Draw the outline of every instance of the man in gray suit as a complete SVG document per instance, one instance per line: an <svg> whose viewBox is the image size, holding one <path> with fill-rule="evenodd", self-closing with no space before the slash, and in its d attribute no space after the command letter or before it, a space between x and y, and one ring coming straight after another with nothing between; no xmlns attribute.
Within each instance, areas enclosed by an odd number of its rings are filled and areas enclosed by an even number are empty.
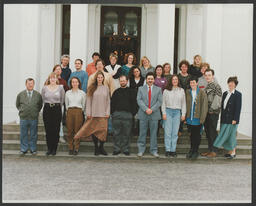
<svg viewBox="0 0 256 206"><path fill-rule="evenodd" d="M154 75L152 72L148 72L146 76L146 83L143 87L139 87L137 98L137 102L139 106L138 117L140 121L140 128L139 137L137 142L138 148L138 156L142 158L144 151L145 153L146 145L146 141L147 131L149 127L150 129L150 152L153 156L158 157L159 157L157 149L157 138L158 120L160 120L161 119L160 108L162 104L162 95L161 88L158 87L154 85Z"/></svg>

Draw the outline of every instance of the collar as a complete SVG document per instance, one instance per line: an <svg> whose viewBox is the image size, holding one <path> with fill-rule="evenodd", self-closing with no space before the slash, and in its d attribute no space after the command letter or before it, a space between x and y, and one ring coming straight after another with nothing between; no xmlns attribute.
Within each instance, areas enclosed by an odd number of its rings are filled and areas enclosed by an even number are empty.
<svg viewBox="0 0 256 206"><path fill-rule="evenodd" d="M110 65L112 68L113 70L115 68L116 64L112 65L110 63Z"/></svg>
<svg viewBox="0 0 256 206"><path fill-rule="evenodd" d="M230 92L228 89L228 93L233 94L235 93L235 89Z"/></svg>

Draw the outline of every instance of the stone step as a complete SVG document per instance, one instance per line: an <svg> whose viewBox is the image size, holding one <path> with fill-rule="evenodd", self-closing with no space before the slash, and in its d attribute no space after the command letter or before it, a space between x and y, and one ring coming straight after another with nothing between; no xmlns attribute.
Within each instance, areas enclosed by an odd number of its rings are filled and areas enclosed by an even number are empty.
<svg viewBox="0 0 256 206"><path fill-rule="evenodd" d="M16 140L3 140L3 150L20 150L20 141ZM240 155L250 155L252 152L252 148L251 146L243 145L238 145L236 149L236 153ZM82 152L93 152L94 150L94 146L93 142L81 142L80 145L80 149L78 149ZM176 152L179 153L184 154L188 152L190 148L190 144L178 144L177 147ZM37 150L40 151L46 151L47 149L46 142L44 141L38 141L37 144ZM109 142L106 142L104 146L105 150L109 153L113 153L113 144ZM66 143L59 143L58 147L58 151L68 151L68 147ZM131 143L130 146L130 152L135 154L138 152L137 145L136 143ZM163 144L158 144L158 148L159 154L165 154L165 148ZM200 145L199 152L207 152L208 145ZM220 154L225 154L225 150L221 149L219 151ZM149 145L147 142L146 149L147 147L146 152L149 152Z"/></svg>
<svg viewBox="0 0 256 206"><path fill-rule="evenodd" d="M3 134L3 140L19 140L20 138L20 132L16 131L16 132L9 132L4 131ZM252 145L252 139L248 137L243 137L238 135L237 138L237 144L240 145ZM190 144L190 137L184 134L178 138L178 144ZM45 132L38 132L38 140L40 141L44 141L45 139ZM208 144L208 141L204 134L201 140L201 145ZM162 136L158 137L158 142L159 144L163 144L164 142L164 138L165 137ZM137 141L138 137L139 136L134 136L131 138L131 142L135 143ZM108 136L107 139L108 142L113 142L113 136ZM147 142L149 142L149 137L147 137ZM67 134L68 133L64 133L66 137Z"/></svg>
<svg viewBox="0 0 256 206"><path fill-rule="evenodd" d="M90 152L81 152L76 156L72 155L68 155L68 153L66 152L59 152L54 156L45 156L45 151L38 151L37 155L32 155L28 153L24 156L19 156L19 151L15 150L3 150L3 157L8 156L12 156L20 158L25 158L48 159L52 158L57 159L55 158L75 159L79 158L92 159L100 161L100 160L104 161L111 160L117 160L124 161L122 160L130 161L128 160L144 161L148 160L153 161L167 161L175 163L176 162L197 162L195 163L202 162L206 163L213 162L223 162L227 163L228 162L232 163L234 161L248 161L248 164L251 164L252 155L236 155L236 158L231 160L224 158L223 155L218 155L217 157L213 158L208 158L199 156L197 160L187 160L185 154L178 154L177 158L169 157L164 156L166 155L161 154L160 153L159 158L156 158L151 155L145 153L142 158L138 158L136 154L131 154L128 156L121 154L114 156L111 153L106 156L101 155L97 156Z"/></svg>

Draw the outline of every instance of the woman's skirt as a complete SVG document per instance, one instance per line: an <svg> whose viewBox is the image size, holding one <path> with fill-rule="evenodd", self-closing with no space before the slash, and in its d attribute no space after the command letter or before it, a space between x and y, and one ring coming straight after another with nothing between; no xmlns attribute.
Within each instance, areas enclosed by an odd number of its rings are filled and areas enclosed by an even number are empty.
<svg viewBox="0 0 256 206"><path fill-rule="evenodd" d="M218 148L223 147L224 147L224 149L229 151L233 150L236 146L237 145L236 134L237 129L238 125L239 124L232 125L234 124L221 124L220 131L214 143L214 146Z"/></svg>
<svg viewBox="0 0 256 206"><path fill-rule="evenodd" d="M92 141L92 139L91 135L95 135L100 141L105 142L107 137L108 119L109 118L103 117L93 117L91 118L86 120L86 121L77 133L74 138L78 138L82 141Z"/></svg>

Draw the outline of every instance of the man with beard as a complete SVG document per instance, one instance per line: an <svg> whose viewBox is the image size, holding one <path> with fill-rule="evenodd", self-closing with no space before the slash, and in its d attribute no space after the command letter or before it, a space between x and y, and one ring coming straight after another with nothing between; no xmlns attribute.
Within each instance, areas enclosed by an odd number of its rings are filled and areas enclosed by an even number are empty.
<svg viewBox="0 0 256 206"><path fill-rule="evenodd" d="M121 153L122 150L125 155L130 155L129 149L130 143L130 139L132 126L132 122L133 116L137 113L136 108L136 92L134 89L127 87L128 80L127 76L123 75L121 75L119 79L120 87L121 88L116 89L113 94L111 100L111 108L112 120L114 144L114 150L113 155L117 155Z"/></svg>

